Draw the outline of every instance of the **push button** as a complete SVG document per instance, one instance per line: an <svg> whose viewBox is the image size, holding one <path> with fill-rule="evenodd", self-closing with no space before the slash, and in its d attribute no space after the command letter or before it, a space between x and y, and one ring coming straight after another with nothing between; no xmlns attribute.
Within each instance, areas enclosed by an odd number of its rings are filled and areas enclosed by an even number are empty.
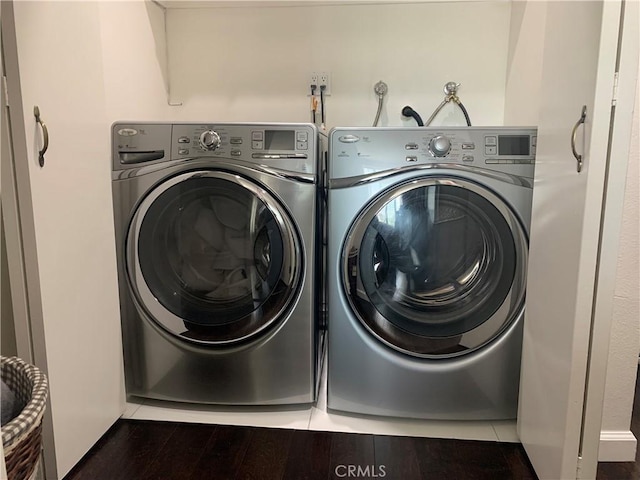
<svg viewBox="0 0 640 480"><path fill-rule="evenodd" d="M497 146L485 146L485 154L488 155L496 155L497 153Z"/></svg>
<svg viewBox="0 0 640 480"><path fill-rule="evenodd" d="M183 143L181 144L190 143L190 139L189 137L183 136L178 138L178 143Z"/></svg>

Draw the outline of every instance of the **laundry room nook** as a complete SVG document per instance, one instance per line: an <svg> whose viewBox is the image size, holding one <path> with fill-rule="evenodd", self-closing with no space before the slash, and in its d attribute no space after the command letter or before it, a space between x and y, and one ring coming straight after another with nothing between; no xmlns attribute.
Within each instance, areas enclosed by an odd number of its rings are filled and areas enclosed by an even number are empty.
<svg viewBox="0 0 640 480"><path fill-rule="evenodd" d="M309 95L310 75L314 72L328 72L331 85L326 97L326 128L340 125L363 126L372 123L378 102L373 86L382 79L389 87L379 125L413 125L414 121L401 115L402 107L412 105L426 119L444 98L443 85L449 81L460 83L459 96L468 107L474 125L501 125L508 121L523 125L535 124L535 91L528 89L516 112L508 109L510 95L518 96L521 77L534 86L540 77L542 45L538 40L523 47L511 40L512 8L510 2L452 2L349 5L308 5L304 2L260 3L230 2L224 6L211 6L206 2L187 3L169 2L162 18L160 5L147 2L145 11L132 12L131 7L117 6L103 7L103 14L119 18L116 29L121 30L123 19L140 35L139 23L148 19L147 51L152 55L141 58L142 38L136 40L136 50L123 57L122 51L131 48L129 39L120 34L116 45L106 47L120 67L107 68L121 95L146 93L152 100L150 88L164 88L172 119L209 118L212 111L231 121L310 121ZM451 104L438 115L437 125L461 125L464 119ZM145 86L138 80L145 63L151 63L155 70ZM119 102L123 112L136 107L120 98ZM122 9L130 9L130 19L122 16ZM518 54L526 57L526 62L518 63ZM518 48L531 50L524 52L511 51ZM514 18L522 23L533 20ZM523 100L532 105L522 107Z"/></svg>
<svg viewBox="0 0 640 480"><path fill-rule="evenodd" d="M298 430L521 443L539 478L594 478L598 461L634 461L637 441L630 428L638 354L638 287L624 288L637 274L637 232L626 227L633 203L633 160L638 154L631 127L637 119L638 35L637 1L573 2L490 0L122 0L3 2L1 9L4 70L2 160L2 200L9 292L3 284L2 356L19 356L45 371L51 396L43 420L44 478L64 478L118 419L250 426ZM398 247L410 237L406 229L439 238L435 258ZM413 316L413 302L439 319L434 328ZM225 242L225 257L202 242L198 235ZM421 226L412 202L430 215L429 227ZM340 322L355 311L352 331ZM246 323L246 330L235 331L231 317ZM510 398L492 411L493 396ZM433 272L419 276L419 264L428 264ZM436 365L427 378L423 376L422 364Z"/></svg>
<svg viewBox="0 0 640 480"><path fill-rule="evenodd" d="M404 105L413 105L426 119L444 97L442 86L452 79L461 84L460 96L472 112L477 125L503 124L504 115L510 12L510 4L458 3L453 5L437 3L433 4L371 5L253 8L250 15L242 8L169 10L167 15L170 103L178 102L189 116L204 116L209 111L219 111L237 120L257 116L258 120L309 121L309 78L311 72L320 71L330 73L331 89L325 100L327 128L339 125L366 126L373 122L377 105L374 84L382 79L389 87L380 125L409 125L414 121L401 116ZM460 125L462 120L455 109L447 109L438 120L438 124ZM465 37L477 39L474 43L442 41L454 32L464 32ZM209 45L212 62L202 61L202 45ZM226 45L221 52L216 46Z"/></svg>

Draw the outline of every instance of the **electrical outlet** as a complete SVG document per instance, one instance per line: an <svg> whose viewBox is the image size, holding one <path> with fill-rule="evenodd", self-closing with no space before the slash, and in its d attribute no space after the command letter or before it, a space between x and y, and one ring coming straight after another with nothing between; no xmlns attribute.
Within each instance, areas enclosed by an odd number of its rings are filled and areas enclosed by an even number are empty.
<svg viewBox="0 0 640 480"><path fill-rule="evenodd" d="M330 73L328 72L319 72L318 74L319 88L325 87L324 91L324 95L330 95L330 88L331 84L330 79Z"/></svg>
<svg viewBox="0 0 640 480"><path fill-rule="evenodd" d="M308 87L311 85L317 85L316 95L320 95L320 88L324 85L324 95L330 95L331 78L331 74L328 72L311 72L309 79L309 83ZM308 96L312 95L311 94L309 89Z"/></svg>

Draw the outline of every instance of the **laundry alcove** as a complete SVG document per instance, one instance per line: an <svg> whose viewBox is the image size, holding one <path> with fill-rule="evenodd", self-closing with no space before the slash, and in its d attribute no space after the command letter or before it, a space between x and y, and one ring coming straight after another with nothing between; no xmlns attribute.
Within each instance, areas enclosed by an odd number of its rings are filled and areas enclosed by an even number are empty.
<svg viewBox="0 0 640 480"><path fill-rule="evenodd" d="M548 437L554 453L539 467L535 447L529 453L535 466L559 473L575 472L582 414L567 412L566 405L584 399L589 344L594 345L586 418L593 420L584 453L592 469L599 432L598 396L602 396L606 366L610 302L602 294L612 289L609 263L596 267L602 245L614 248L628 153L628 130L624 118L615 123L609 164L607 156L620 10L638 8L634 2L520 2L498 1L404 2L235 2L17 2L2 6L2 29L15 168L6 176L3 157L3 209L7 201L8 236L21 237L24 262L9 267L24 278L25 292L13 291L30 312L15 316L18 354L32 359L48 373L51 386L51 415L45 421L45 460L52 477L62 477L125 409L109 170L109 126L117 120L172 121L309 121L307 77L312 70L332 72L332 93L327 99L327 126L371 124L376 111L375 82L382 79L390 86L381 124L411 125L399 112L406 103L428 116L442 100L445 81L460 82L460 95L475 125L538 125L540 129L534 210L538 211L539 232L532 234L532 254L537 266L531 271L529 297L540 300L530 316L532 329L525 338L524 394L533 402L555 402L560 412L534 428L535 410L525 400L521 434L524 444ZM617 115L630 115L638 60L637 42L629 25L620 63ZM578 147L585 155L586 172L578 175L569 145L571 131L586 103L588 112L585 135L579 132ZM33 106L38 104L51 138L44 168L37 163L43 137L33 118ZM450 125L462 123L453 109L443 111L436 122ZM558 388L549 392L544 371L559 371ZM608 194L606 216L600 216L604 193ZM563 295L550 295L554 285L563 285ZM555 320L553 339L546 334ZM594 301L596 277L600 296Z"/></svg>

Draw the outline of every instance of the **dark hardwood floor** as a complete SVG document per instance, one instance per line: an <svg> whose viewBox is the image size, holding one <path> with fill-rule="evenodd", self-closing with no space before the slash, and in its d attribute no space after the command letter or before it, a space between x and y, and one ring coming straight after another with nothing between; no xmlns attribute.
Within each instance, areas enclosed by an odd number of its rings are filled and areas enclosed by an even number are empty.
<svg viewBox="0 0 640 480"><path fill-rule="evenodd" d="M536 478L520 444L388 436L232 426L119 420L67 476L64 480L151 480L251 479L262 480L279 479L302 480L349 478L380 478L405 480L420 479L470 479L487 480Z"/></svg>
<svg viewBox="0 0 640 480"><path fill-rule="evenodd" d="M98 442L64 480L180 480L245 479L268 480L273 479L304 480L350 478L384 478L392 480L480 480L537 479L521 444L458 440L405 437L234 426L119 420ZM597 480L640 480L640 454L633 463L600 463ZM632 429L637 438L640 434L640 382L637 382Z"/></svg>

